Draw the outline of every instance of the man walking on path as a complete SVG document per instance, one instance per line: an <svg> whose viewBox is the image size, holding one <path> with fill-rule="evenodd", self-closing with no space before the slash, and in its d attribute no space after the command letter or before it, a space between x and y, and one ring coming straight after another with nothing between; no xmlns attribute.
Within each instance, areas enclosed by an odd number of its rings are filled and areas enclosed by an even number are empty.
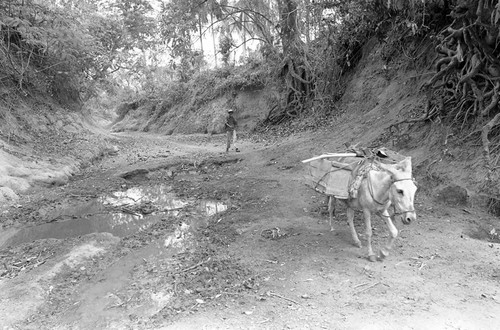
<svg viewBox="0 0 500 330"><path fill-rule="evenodd" d="M235 147L236 137L236 128L238 124L233 116L233 111L234 110L230 109L228 111L228 115L225 122L225 127L227 138L226 152L228 152L232 143L234 147L236 152L239 152L239 149Z"/></svg>

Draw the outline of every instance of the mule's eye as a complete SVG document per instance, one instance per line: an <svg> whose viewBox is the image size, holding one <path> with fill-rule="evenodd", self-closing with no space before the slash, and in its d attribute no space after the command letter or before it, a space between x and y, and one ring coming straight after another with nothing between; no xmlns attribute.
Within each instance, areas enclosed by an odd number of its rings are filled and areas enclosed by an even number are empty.
<svg viewBox="0 0 500 330"><path fill-rule="evenodd" d="M404 191L400 189L397 189L397 193L403 196L404 195Z"/></svg>

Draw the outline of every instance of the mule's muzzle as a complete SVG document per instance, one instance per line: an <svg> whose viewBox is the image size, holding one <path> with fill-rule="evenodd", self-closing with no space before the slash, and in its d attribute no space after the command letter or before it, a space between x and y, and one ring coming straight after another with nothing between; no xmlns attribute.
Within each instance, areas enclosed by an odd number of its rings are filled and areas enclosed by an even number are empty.
<svg viewBox="0 0 500 330"><path fill-rule="evenodd" d="M411 223L412 221L416 220L416 214L413 210L413 212L407 212L402 215L402 220L403 224L407 225Z"/></svg>

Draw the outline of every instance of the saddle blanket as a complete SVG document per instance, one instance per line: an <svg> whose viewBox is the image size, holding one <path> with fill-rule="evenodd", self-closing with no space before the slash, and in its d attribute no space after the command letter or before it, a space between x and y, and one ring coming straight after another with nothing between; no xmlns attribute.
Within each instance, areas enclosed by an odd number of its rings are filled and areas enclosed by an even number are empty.
<svg viewBox="0 0 500 330"><path fill-rule="evenodd" d="M318 192L341 199L356 198L361 182L370 170L381 170L377 163L378 162L394 164L404 159L406 157L385 148L383 149L377 149L376 152L372 152L368 155L365 153L357 157L331 157L313 160L307 163L306 183Z"/></svg>

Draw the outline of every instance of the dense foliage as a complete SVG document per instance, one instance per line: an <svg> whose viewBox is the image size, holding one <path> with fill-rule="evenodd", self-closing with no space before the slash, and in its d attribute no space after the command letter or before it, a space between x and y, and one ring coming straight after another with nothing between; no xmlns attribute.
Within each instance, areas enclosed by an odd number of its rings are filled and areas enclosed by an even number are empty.
<svg viewBox="0 0 500 330"><path fill-rule="evenodd" d="M76 92L76 98L92 96L97 84L104 83L109 85L110 81L106 80L112 73L125 68L131 73L138 68L137 54L151 46L156 25L154 20L147 15L152 8L147 1L141 0L78 1L74 0L59 1L55 0L44 1L38 0L8 0L0 2L0 59L4 73L11 79L18 83L20 89L24 89L26 84L51 92L57 92L63 89ZM44 75L44 85L37 81L40 74Z"/></svg>
<svg viewBox="0 0 500 330"><path fill-rule="evenodd" d="M0 3L0 12L2 61L9 75L22 88L24 83L32 83L36 80L29 67L37 67L36 72L44 72L48 90L72 87L85 100L96 94L96 87L114 93L122 89L122 95L155 94L161 93L160 87L174 81L186 82L212 65L234 66L238 60L233 54L240 52L244 63L251 66L258 62L268 69L267 77L273 77L277 88L281 89L282 98L276 101L268 122L275 123L307 113L312 109L326 111L343 93L342 76L352 68L360 58L362 45L379 30L380 23L389 18L391 11L397 11L397 5L385 1L295 0L256 0L240 1L218 0L176 0L164 1L142 0L8 0ZM210 50L214 55L213 63L208 63L205 55ZM413 19L404 9L403 16ZM268 78L257 83L270 83ZM246 47L253 43L254 48Z"/></svg>

